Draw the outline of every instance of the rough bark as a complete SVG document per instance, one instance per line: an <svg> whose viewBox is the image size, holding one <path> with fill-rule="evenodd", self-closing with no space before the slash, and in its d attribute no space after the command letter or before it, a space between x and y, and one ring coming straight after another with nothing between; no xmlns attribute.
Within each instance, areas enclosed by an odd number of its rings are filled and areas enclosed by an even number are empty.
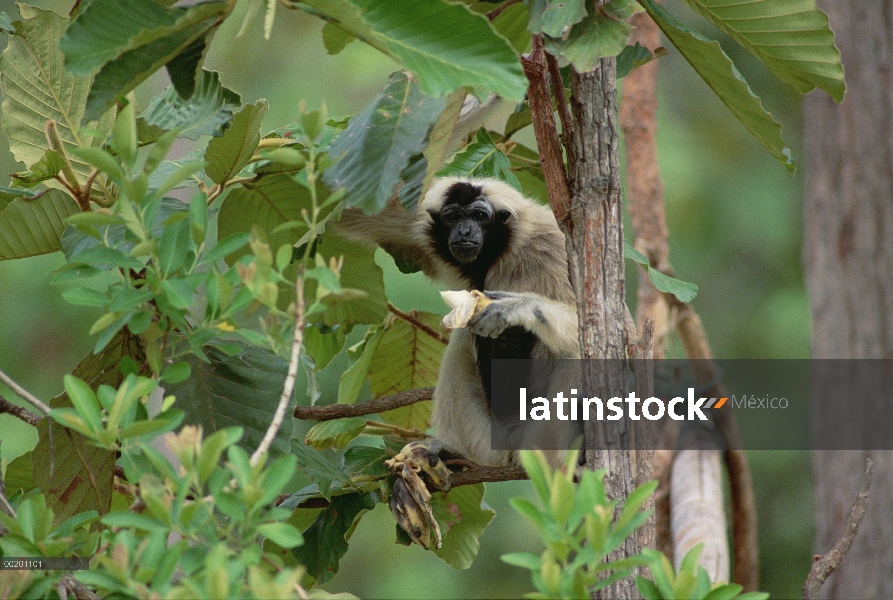
<svg viewBox="0 0 893 600"><path fill-rule="evenodd" d="M816 358L893 358L893 140L893 82L889 71L893 60L893 0L868 0L854 4L820 0L818 5L828 13L845 68L848 91L842 105L835 105L827 96L815 92L807 97L804 108L806 148L808 157L805 208L805 267L813 315L812 355ZM813 454L816 489L816 553L827 553L843 529L859 485L858 476L867 455L876 462L872 496L879 500L868 506L862 525L862 533L854 540L846 558L821 589L824 598L893 598L893 522L890 518L889 500L893 495L893 452L826 451ZM820 379L813 384L813 436L820 440L829 430L862 426L858 418L839 419L834 416L844 399ZM860 397L857 406L868 414L889 414L890 406L875 406L871 398Z"/></svg>
<svg viewBox="0 0 893 600"><path fill-rule="evenodd" d="M572 74L571 112L573 120L575 160L567 165L572 198L567 238L570 274L578 302L582 358L596 360L584 375L584 388L601 398L626 397L626 372L627 340L625 330L624 268L622 249L622 220L615 62L613 58L602 59L593 72ZM610 498L626 498L636 486L629 450L599 450L616 444L616 422L609 429L604 422L590 421L585 424L586 464L589 469L606 469L605 487ZM599 597L624 599L639 597L632 577L628 577L601 591ZM630 536L614 558L632 555L640 550L638 536ZM631 431L620 433L621 440L629 443Z"/></svg>

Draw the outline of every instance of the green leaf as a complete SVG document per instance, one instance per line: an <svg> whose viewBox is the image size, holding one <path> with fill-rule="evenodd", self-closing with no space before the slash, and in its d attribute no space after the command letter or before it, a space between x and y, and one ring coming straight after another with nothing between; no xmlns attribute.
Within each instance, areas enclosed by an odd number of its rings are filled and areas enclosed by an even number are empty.
<svg viewBox="0 0 893 600"><path fill-rule="evenodd" d="M291 446L292 454L296 456L298 469L319 487L319 492L326 497L330 497L330 490L334 484L340 486L350 481L350 474L343 469L327 459L325 454L311 448L297 439L291 439Z"/></svg>
<svg viewBox="0 0 893 600"><path fill-rule="evenodd" d="M624 257L638 263L645 270L653 284L659 291L672 294L678 298L681 302L691 302L696 296L699 288L694 284L677 279L664 274L650 266L650 262L646 256L636 250L626 241L624 241Z"/></svg>
<svg viewBox="0 0 893 600"><path fill-rule="evenodd" d="M502 561L508 564L538 572L541 567L541 560L539 556L529 552L516 552L512 553L504 554L500 557Z"/></svg>
<svg viewBox="0 0 893 600"><path fill-rule="evenodd" d="M58 46L65 56L65 67L69 72L79 75L89 75L108 62L122 54L125 49L131 49L137 45L136 36L141 33L143 37L151 37L151 30L173 27L179 18L187 12L184 8L170 9L150 0L92 0L83 7L66 31Z"/></svg>
<svg viewBox="0 0 893 600"><path fill-rule="evenodd" d="M14 186L25 187L31 187L41 182L53 178L59 174L65 164L65 162L61 155L52 150L47 150L42 158L27 171L12 174Z"/></svg>
<svg viewBox="0 0 893 600"><path fill-rule="evenodd" d="M9 34L15 34L16 30L11 21L10 17L4 12L0 12L0 31Z"/></svg>
<svg viewBox="0 0 893 600"><path fill-rule="evenodd" d="M99 403L93 391L84 381L70 375L64 375L64 381L65 389L71 402L78 413L89 425L95 433L103 429L101 410Z"/></svg>
<svg viewBox="0 0 893 600"><path fill-rule="evenodd" d="M823 90L837 102L841 102L846 90L843 67L840 60L840 53L834 44L834 34L830 29L827 15L816 7L815 0L759 0L742 3L736 0L683 0L686 4L735 40L764 63L772 73L804 94L817 87Z"/></svg>
<svg viewBox="0 0 893 600"><path fill-rule="evenodd" d="M333 498L329 506L320 513L312 525L303 533L304 545L294 549L293 554L300 564L305 565L308 574L315 578L320 584L329 580L338 572L340 560L347 551L349 539L363 514L372 509L381 501L381 492L376 491L368 493L343 495Z"/></svg>
<svg viewBox="0 0 893 600"><path fill-rule="evenodd" d="M369 328L362 342L350 349L348 353L360 353L357 361L341 374L338 395L338 403L354 403L358 398L367 375L372 359L385 331L376 325Z"/></svg>
<svg viewBox="0 0 893 600"><path fill-rule="evenodd" d="M618 80L629 74L632 70L668 53L666 49L661 47L656 48L654 53L637 42L635 45L629 45L625 46L616 59L616 76Z"/></svg>
<svg viewBox="0 0 893 600"><path fill-rule="evenodd" d="M380 478L388 475L389 471L384 461L390 458L390 454L385 449L368 446L355 446L348 449L343 455L341 467L351 475L354 480L358 477Z"/></svg>
<svg viewBox="0 0 893 600"><path fill-rule="evenodd" d="M349 43L356 39L354 35L340 27L335 23L331 22L327 22L322 29L323 44L329 55L336 55L342 51Z"/></svg>
<svg viewBox="0 0 893 600"><path fill-rule="evenodd" d="M346 328L338 326L333 332L323 333L323 328L314 326L307 326L304 330L304 346L306 355L312 358L314 362L314 370L318 371L326 367L331 361L344 347L346 340Z"/></svg>
<svg viewBox="0 0 893 600"><path fill-rule="evenodd" d="M636 578L636 586L638 590L642 595L645 600L664 600L664 596L655 584L655 583L638 575Z"/></svg>
<svg viewBox="0 0 893 600"><path fill-rule="evenodd" d="M465 5L455 5L437 0L392 0L386 3L375 0L312 0L305 2L318 12L329 17L355 36L401 61L405 67L418 75L422 91L432 96L443 96L464 86L491 91L512 101L520 102L526 93L527 82L515 52L504 39L495 34L492 26L484 16L473 13Z"/></svg>
<svg viewBox="0 0 893 600"><path fill-rule="evenodd" d="M622 512L615 525L617 529L623 527L627 522L631 521L648 499L654 492L658 485L657 481L650 481L636 488L625 500Z"/></svg>
<svg viewBox="0 0 893 600"><path fill-rule="evenodd" d="M392 75L386 87L358 114L350 120L347 128L332 145L330 155L339 162L324 172L324 180L331 189L346 188L345 204L361 207L368 212L378 212L384 208L411 156L422 152L427 134L443 109L445 101L425 95L406 72L399 72Z"/></svg>
<svg viewBox="0 0 893 600"><path fill-rule="evenodd" d="M331 448L342 449L351 441L363 432L367 419L360 417L344 419L334 419L318 423L309 430L305 437L304 443L317 450L323 450Z"/></svg>
<svg viewBox="0 0 893 600"><path fill-rule="evenodd" d="M565 36L573 25L583 20L588 14L585 0L537 0L530 2L530 16L529 29L531 33L537 34L541 33L553 38L559 38Z"/></svg>
<svg viewBox="0 0 893 600"><path fill-rule="evenodd" d="M225 2L205 2L186 8L172 25L144 29L123 46L117 46L114 58L105 62L95 77L87 101L86 118L94 118L114 102L116 96L125 95L160 68L178 58L183 52L203 45L230 9ZM102 37L110 22L116 21L104 11L118 10L110 5L121 5L111 0L105 0L95 9L103 18L91 20L86 27L71 32L72 44L86 40L85 45L97 37ZM173 82L180 85L182 80L177 78L178 71L174 71ZM128 0L133 3L146 4L151 0ZM104 56L111 51L103 47ZM96 3L91 3L87 9L93 8ZM192 60L191 65L198 65ZM174 11L183 9L169 9Z"/></svg>
<svg viewBox="0 0 893 600"><path fill-rule="evenodd" d="M511 165L508 158L496 145L493 139L485 129L481 128L476 135L475 140L454 156L450 163L441 168L438 172L438 176L481 177L489 177L501 179L516 189L520 191L520 184L511 170Z"/></svg>
<svg viewBox="0 0 893 600"><path fill-rule="evenodd" d="M302 221L301 210L312 210L312 200L308 189L296 182L288 175L280 174L265 176L255 183L245 184L234 189L225 197L218 216L218 238L225 239L233 238L233 244L238 246L236 235L249 234L255 225L264 231L271 248L278 248L285 244L292 244L297 235L292 231L277 229L285 223ZM244 248L227 252L227 262L232 266L240 257L250 253L249 248ZM220 251L215 250L208 254L220 258ZM298 235L307 228L298 226Z"/></svg>
<svg viewBox="0 0 893 600"><path fill-rule="evenodd" d="M299 546L305 542L300 531L293 526L287 523L265 523L257 527L259 533L279 546L283 548L290 549Z"/></svg>
<svg viewBox="0 0 893 600"><path fill-rule="evenodd" d="M16 160L31 165L39 161L49 146L46 133L47 121L54 121L61 141L66 151L75 147L100 147L111 130L115 111L109 111L100 121L87 124L95 137L89 136L79 131L91 82L89 76L77 76L68 72L63 65L64 58L57 45L69 21L51 11L23 5L20 9L25 19L16 23L16 34L10 37L8 45L0 58L0 87L3 91L2 116L2 128L9 139L10 149ZM78 181L83 186L93 168L82 161L72 159L71 164ZM111 196L104 176L94 180L93 197L103 199ZM53 187L61 184L50 182Z"/></svg>
<svg viewBox="0 0 893 600"><path fill-rule="evenodd" d="M402 202L407 209L414 212L419 199L424 196L447 156L450 140L460 115L467 93L463 90L459 90L447 97L444 108L430 132L428 137L428 141L423 153L426 160L426 170L418 197L411 202Z"/></svg>
<svg viewBox="0 0 893 600"><path fill-rule="evenodd" d="M796 166L791 156L791 152L781 137L781 127L762 106L760 100L750 89L743 77L716 41L709 40L682 25L660 5L650 0L641 0L641 4L663 32L732 113L763 146L793 174Z"/></svg>
<svg viewBox="0 0 893 600"><path fill-rule="evenodd" d="M509 42L514 50L520 54L528 52L531 44L531 37L527 28L530 18L530 13L524 3L515 3L507 6L503 5L503 9L496 18L492 20L492 27Z"/></svg>
<svg viewBox="0 0 893 600"><path fill-rule="evenodd" d="M639 10L638 5L632 0L611 0L596 10L593 0L588 0L585 4L591 16L580 20L573 25L569 32L565 31L566 24L557 19L554 24L550 23L550 31L562 30L559 36L544 35L544 46L553 55L564 59L571 63L578 72L586 72L594 70L601 58L618 55L623 49L630 34L631 27L626 21L630 16ZM576 19L579 15L579 11L571 14L570 20ZM579 4L576 2L569 2L565 6Z"/></svg>
<svg viewBox="0 0 893 600"><path fill-rule="evenodd" d="M206 172L212 181L219 184L232 178L246 165L255 151L260 140L260 127L268 106L266 100L260 100L256 103L247 105L237 114L233 118L232 123L222 136L211 140L205 153Z"/></svg>
<svg viewBox="0 0 893 600"><path fill-rule="evenodd" d="M374 249L348 240L332 232L327 232L318 242L317 253L323 257L327 264L331 258L345 257L339 280L343 289L360 290L366 294L362 297L341 298L338 294L330 294L321 301L329 306L321 313L312 317L314 321L318 320L329 326L337 324L372 324L381 323L387 314L387 302L384 290L383 272L374 259Z"/></svg>
<svg viewBox="0 0 893 600"><path fill-rule="evenodd" d="M480 536L496 514L483 500L485 488L484 484L476 484L452 489L447 495L435 494L431 500L432 511L440 526L443 536L442 548L431 550L454 569L465 569L470 567L480 548Z"/></svg>
<svg viewBox="0 0 893 600"><path fill-rule="evenodd" d="M155 97L149 105L140 115L147 125L167 131L178 130L177 136L197 140L201 135L221 136L233 120L234 113L241 105L241 98L237 93L221 85L219 81L219 73L211 71L202 71L202 76L192 96L187 100L181 99L172 85L160 95Z"/></svg>
<svg viewBox="0 0 893 600"><path fill-rule="evenodd" d="M203 348L210 364L190 355L183 360L191 367L191 376L182 382L165 386L167 393L177 396L177 406L186 413L185 422L203 426L206 436L225 427L236 425L244 427L245 434L239 443L243 448L254 450L260 443L278 405L287 368L286 361L260 348L244 347L241 354L230 357L211 345ZM280 455L288 452L290 439L294 429L294 421L289 412L271 447L272 454Z"/></svg>
<svg viewBox="0 0 893 600"><path fill-rule="evenodd" d="M64 219L79 212L78 205L71 196L58 190L49 190L34 198L18 198L9 203L0 215L0 260L20 258L54 252L62 249L61 237L65 229Z"/></svg>
<svg viewBox="0 0 893 600"><path fill-rule="evenodd" d="M436 385L442 357L446 347L444 343L401 319L390 317L384 327L384 331L369 366L368 376L373 397L379 398L403 391ZM417 428L423 431L429 427L433 402L425 401L381 413L382 420L406 428ZM412 311L412 316L435 332L439 332L441 315Z"/></svg>
<svg viewBox="0 0 893 600"><path fill-rule="evenodd" d="M58 524L78 513L94 510L103 515L110 510L116 453L88 444L79 434L61 435L55 426L51 444L48 430L49 420L45 419L38 424L38 443L31 455L31 459L34 482L46 495L48 504L53 510ZM116 388L121 384L124 378L118 366L125 357L129 357L138 364L145 362L140 340L125 330L119 332L100 354L88 354L75 368L72 375L86 382L94 390L103 384ZM73 406L66 393L52 399L49 404L52 409Z"/></svg>
<svg viewBox="0 0 893 600"><path fill-rule="evenodd" d="M183 361L180 361L166 368L160 379L164 383L171 384L180 383L188 379L191 374L191 369L188 363Z"/></svg>

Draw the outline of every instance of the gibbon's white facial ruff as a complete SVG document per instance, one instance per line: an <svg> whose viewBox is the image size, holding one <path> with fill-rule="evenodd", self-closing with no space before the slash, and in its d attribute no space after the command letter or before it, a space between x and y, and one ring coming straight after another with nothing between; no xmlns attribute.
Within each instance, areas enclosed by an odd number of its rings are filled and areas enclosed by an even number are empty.
<svg viewBox="0 0 893 600"><path fill-rule="evenodd" d="M454 330L443 358L434 397L433 423L443 447L482 465L499 466L517 463L513 452L491 449L490 359L507 358L579 358L576 304L568 276L565 240L549 208L527 198L502 180L451 178L437 179L420 203L416 214L408 213L396 202L377 215L367 215L356 209L345 210L336 229L354 239L379 245L399 262L415 265L431 278L450 289L481 290L492 302L470 320L467 328Z"/></svg>

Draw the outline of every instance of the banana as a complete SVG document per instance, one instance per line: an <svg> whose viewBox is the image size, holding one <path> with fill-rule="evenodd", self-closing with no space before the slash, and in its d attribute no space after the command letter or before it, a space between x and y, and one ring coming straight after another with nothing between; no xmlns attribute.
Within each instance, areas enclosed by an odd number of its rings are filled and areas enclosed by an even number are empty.
<svg viewBox="0 0 893 600"><path fill-rule="evenodd" d="M430 503L431 495L419 472L424 472L427 478L440 490L447 492L450 488L450 472L436 454L423 442L413 442L408 444L392 459L384 462L396 477L389 505L398 523L407 533L412 540L429 550L431 543L431 532L433 528L435 548L441 548L442 536L438 523L433 514Z"/></svg>
<svg viewBox="0 0 893 600"><path fill-rule="evenodd" d="M407 533L412 540L421 545L426 549L430 549L430 528L423 511L416 502L403 479L398 478L395 482L389 504L391 511L397 522Z"/></svg>

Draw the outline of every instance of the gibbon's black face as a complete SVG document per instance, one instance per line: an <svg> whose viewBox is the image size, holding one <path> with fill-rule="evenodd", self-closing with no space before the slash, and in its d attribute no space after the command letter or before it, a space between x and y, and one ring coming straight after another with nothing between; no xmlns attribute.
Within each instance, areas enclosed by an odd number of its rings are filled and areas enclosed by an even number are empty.
<svg viewBox="0 0 893 600"><path fill-rule="evenodd" d="M458 182L449 189L443 204L439 211L429 210L433 223L431 234L438 252L444 259L458 265L472 280L477 280L476 275L486 275L486 270L507 246L510 232L505 223L510 215L509 211L495 209L489 200L484 196L480 187L467 182Z"/></svg>

